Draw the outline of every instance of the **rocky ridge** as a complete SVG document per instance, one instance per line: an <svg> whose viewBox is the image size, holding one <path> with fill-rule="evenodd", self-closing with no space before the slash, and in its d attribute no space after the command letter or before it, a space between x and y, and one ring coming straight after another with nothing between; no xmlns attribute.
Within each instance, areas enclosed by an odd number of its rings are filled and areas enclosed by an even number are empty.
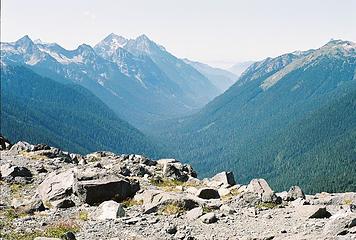
<svg viewBox="0 0 356 240"><path fill-rule="evenodd" d="M299 186L292 186L287 192L275 193L264 179L253 179L247 186L236 183L233 172L221 172L210 178L198 179L196 173L189 164L184 164L174 159L153 160L141 155L119 155L104 151L83 155L70 153L42 144L33 145L26 142L19 142L13 145L1 135L0 140L1 159L0 164L1 179L0 222L0 239L123 239L284 239L356 239L356 193L321 193L307 196Z"/></svg>

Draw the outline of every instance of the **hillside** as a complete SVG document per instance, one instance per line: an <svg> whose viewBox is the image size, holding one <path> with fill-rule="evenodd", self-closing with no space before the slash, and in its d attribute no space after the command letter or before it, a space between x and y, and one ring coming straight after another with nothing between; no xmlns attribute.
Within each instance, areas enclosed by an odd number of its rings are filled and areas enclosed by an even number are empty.
<svg viewBox="0 0 356 240"><path fill-rule="evenodd" d="M24 67L19 67L8 66L2 67L1 76L1 133L12 141L24 140L39 143L51 144L69 151L81 153L86 153L95 149L105 149L120 153L129 153L133 152L144 153L151 156L155 156L158 151L149 140L143 134L123 120L121 120L100 100L87 90L79 85L69 84L64 85L47 78L42 77Z"/></svg>
<svg viewBox="0 0 356 240"><path fill-rule="evenodd" d="M160 134L167 137L166 143L171 143L171 149L175 151L176 156L195 165L198 171L203 174L232 167L238 180L247 182L256 174L266 178L275 188L280 189L292 181L297 182L309 192L324 190L336 191L355 190L355 187L341 181L334 181L341 175L347 179L353 179L354 169L349 167L355 160L355 152L353 147L356 115L352 103L356 87L355 75L356 61L355 43L334 40L319 49L292 53L265 60L251 65L234 85L223 94L212 101L198 113L188 118L179 119L166 125L169 130ZM319 182L309 182L317 176L324 176ZM339 109L333 115L329 115L329 109ZM332 121L337 121L337 125L329 126ZM306 169L314 168L312 172ZM316 133L308 135L311 131Z"/></svg>

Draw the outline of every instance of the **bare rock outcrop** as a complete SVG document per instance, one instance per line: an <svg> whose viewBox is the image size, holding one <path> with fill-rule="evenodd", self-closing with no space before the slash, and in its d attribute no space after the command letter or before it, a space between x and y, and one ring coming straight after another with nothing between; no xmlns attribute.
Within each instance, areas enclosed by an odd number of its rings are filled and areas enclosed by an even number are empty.
<svg viewBox="0 0 356 240"><path fill-rule="evenodd" d="M198 179L193 167L173 159L164 159L154 160L138 154L117 154L105 151L100 151L84 155L70 153L42 144L32 144L24 142L18 142L10 148L9 144L1 148L0 168L2 181L0 185L2 196L0 200L0 222L5 223L0 238L8 239L10 235L31 238L37 237L58 238L59 234L64 239L180 239L184 240L227 239L356 239L356 193L319 193L311 195L305 194L300 186L293 186L287 191L275 193L265 179L253 179L247 185L237 183L232 172L227 171L221 172L210 178ZM25 236L28 232L34 230L34 236ZM65 231L55 235L50 235L60 229Z"/></svg>

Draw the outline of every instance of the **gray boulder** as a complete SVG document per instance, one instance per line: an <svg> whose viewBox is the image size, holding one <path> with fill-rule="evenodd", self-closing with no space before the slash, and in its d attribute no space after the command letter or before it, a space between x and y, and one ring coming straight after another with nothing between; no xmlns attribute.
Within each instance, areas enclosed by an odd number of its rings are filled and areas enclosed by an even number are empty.
<svg viewBox="0 0 356 240"><path fill-rule="evenodd" d="M261 179L253 179L249 184L247 187L246 191L252 193L256 194L260 199L263 202L268 202L279 203L281 202L281 198L276 195L272 190L266 181L267 180Z"/></svg>
<svg viewBox="0 0 356 240"><path fill-rule="evenodd" d="M123 205L112 200L108 201L106 201L101 203L91 215L91 217L95 220L99 220L114 219L125 216L125 212L122 206Z"/></svg>
<svg viewBox="0 0 356 240"><path fill-rule="evenodd" d="M166 192L158 190L147 190L143 193L135 196L135 199L143 201L144 211L145 214L149 214L157 211L162 209L165 206L169 204L173 204L177 205L186 210L189 210L199 206L199 203L197 199L194 199L194 196L190 196L188 195L171 192Z"/></svg>
<svg viewBox="0 0 356 240"><path fill-rule="evenodd" d="M202 216L203 214L203 208L201 207L197 207L192 209L188 211L187 211L185 215L188 220L195 220Z"/></svg>
<svg viewBox="0 0 356 240"><path fill-rule="evenodd" d="M32 178L32 174L30 170L25 167L10 165L12 164L6 163L8 164L5 164L0 167L1 177L4 180L8 182L19 182L24 183L31 182Z"/></svg>
<svg viewBox="0 0 356 240"><path fill-rule="evenodd" d="M75 191L81 200L81 201L89 204L90 205L96 205L101 203L105 201L112 200L120 201L124 200L128 198L132 198L135 194L140 188L137 181L130 181L124 178L112 177L114 178L94 179L96 180L79 181L76 187Z"/></svg>
<svg viewBox="0 0 356 240"><path fill-rule="evenodd" d="M16 209L16 211L23 213L32 214L35 212L44 211L45 209L45 208L41 200L38 196L35 195L34 197L29 200L12 199L12 204L11 204L14 209Z"/></svg>
<svg viewBox="0 0 356 240"><path fill-rule="evenodd" d="M295 212L299 217L306 218L327 218L331 217L331 215L329 211L328 212L325 206L317 205L301 205L296 207L295 208Z"/></svg>
<svg viewBox="0 0 356 240"><path fill-rule="evenodd" d="M37 192L42 201L46 207L64 208L74 206L73 194L76 187L77 181L76 174L77 176L77 169L70 169L63 172L59 173L54 172L50 173L44 181L37 187Z"/></svg>
<svg viewBox="0 0 356 240"><path fill-rule="evenodd" d="M219 199L220 197L220 196L217 190L212 188L202 188L197 191L196 196L203 199Z"/></svg>
<svg viewBox="0 0 356 240"><path fill-rule="evenodd" d="M236 183L235 181L233 172L228 172L224 171L224 172L219 173L215 175L215 176L211 178L211 180L220 184L220 185L231 186L235 185Z"/></svg>
<svg viewBox="0 0 356 240"><path fill-rule="evenodd" d="M180 181L186 181L191 177L197 177L197 174L189 164L183 164L174 159L161 159L157 161L158 165L160 165L162 169L162 173L163 177Z"/></svg>
<svg viewBox="0 0 356 240"><path fill-rule="evenodd" d="M288 192L286 197L285 200L288 201L293 201L299 198L304 199L305 199L305 195L301 188L298 186L292 186Z"/></svg>

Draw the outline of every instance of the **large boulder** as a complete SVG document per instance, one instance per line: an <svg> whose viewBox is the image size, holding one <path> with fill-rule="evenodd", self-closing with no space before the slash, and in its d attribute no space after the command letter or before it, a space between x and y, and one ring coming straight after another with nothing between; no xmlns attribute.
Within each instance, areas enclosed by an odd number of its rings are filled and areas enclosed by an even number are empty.
<svg viewBox="0 0 356 240"><path fill-rule="evenodd" d="M196 196L203 199L219 199L220 197L220 196L217 190L212 188L202 188L197 191Z"/></svg>
<svg viewBox="0 0 356 240"><path fill-rule="evenodd" d="M140 188L137 181L130 181L124 178L113 177L111 178L97 179L93 180L81 181L78 182L76 190L75 190L82 202L88 203L90 205L97 205L105 201L112 200L120 201L124 200L128 198L132 198L135 194Z"/></svg>
<svg viewBox="0 0 356 240"><path fill-rule="evenodd" d="M246 191L254 194L263 202L268 202L279 203L281 202L281 198L276 196L276 195L270 187L266 181L267 180L261 179L254 179L253 178L247 187Z"/></svg>
<svg viewBox="0 0 356 240"><path fill-rule="evenodd" d="M288 192L285 199L287 201L293 201L299 198L304 199L305 199L305 195L301 188L298 186L292 186Z"/></svg>
<svg viewBox="0 0 356 240"><path fill-rule="evenodd" d="M32 174L30 170L25 167L17 166L16 166L8 163L3 165L0 168L1 175L1 179L2 179L8 182L17 182L24 183L31 182L32 178Z"/></svg>
<svg viewBox="0 0 356 240"><path fill-rule="evenodd" d="M161 159L156 162L160 165L162 169L162 173L163 177L180 181L186 181L191 177L197 177L197 174L189 164L183 164L174 159Z"/></svg>
<svg viewBox="0 0 356 240"><path fill-rule="evenodd" d="M41 199L36 195L34 197L28 200L20 199L16 199L18 198L13 199L11 205L16 211L21 213L32 214L35 212L44 211L45 209Z"/></svg>
<svg viewBox="0 0 356 240"><path fill-rule="evenodd" d="M331 213L327 210L325 206L317 205L301 205L295 207L295 212L298 217L307 218L327 218L331 217Z"/></svg>
<svg viewBox="0 0 356 240"><path fill-rule="evenodd" d="M95 220L99 220L114 219L125 216L125 212L122 206L122 204L115 202L117 201L109 200L111 201L106 201L101 203L97 208L91 215L91 217Z"/></svg>
<svg viewBox="0 0 356 240"><path fill-rule="evenodd" d="M136 195L135 198L137 200L142 200L143 202L144 209L144 213L148 214L154 212L158 211L162 209L169 204L174 204L181 207L181 208L185 210L189 210L199 206L199 201L192 196L190 195L180 194L172 192L166 192L158 190L147 190L140 194Z"/></svg>
<svg viewBox="0 0 356 240"><path fill-rule="evenodd" d="M229 172L223 171L223 172L216 174L213 178L212 176L211 181L215 182L219 185L230 186L232 186L236 184L233 172Z"/></svg>
<svg viewBox="0 0 356 240"><path fill-rule="evenodd" d="M76 188L77 182L77 169L73 168L60 173L54 172L50 173L42 183L38 186L37 191L38 194L41 199L46 207L50 207L61 208L70 207L75 205L73 195Z"/></svg>
<svg viewBox="0 0 356 240"><path fill-rule="evenodd" d="M121 201L125 199L133 197L139 189L139 183L133 180L131 181L122 177L112 176L105 175L105 169L100 169L88 168L84 170L79 170L76 168L72 168L60 173L53 172L49 174L45 180L39 185L37 191L45 206L50 207L62 208L74 206L75 204L86 203L90 205L98 205L105 201L112 200Z"/></svg>

